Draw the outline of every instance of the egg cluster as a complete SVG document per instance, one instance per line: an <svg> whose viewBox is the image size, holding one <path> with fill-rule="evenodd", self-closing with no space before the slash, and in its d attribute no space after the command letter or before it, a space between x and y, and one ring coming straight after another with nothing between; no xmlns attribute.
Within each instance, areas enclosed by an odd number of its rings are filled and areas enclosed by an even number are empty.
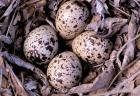
<svg viewBox="0 0 140 96"><path fill-rule="evenodd" d="M41 65L46 64L48 65L46 75L47 73L47 78L51 86L60 91L65 93L69 89L79 84L80 81L82 76L82 67L81 63L79 59L80 58L86 62L90 63L91 64L98 64L102 63L109 58L113 44L112 43L109 39L103 38L102 38L95 36L93 31L86 31L84 30L89 20L90 16L90 12L87 6L84 2L77 0L69 0L62 4L59 8L56 15L55 24L57 30L55 30L48 25L40 25L42 26L36 28L29 33L25 40L23 49L25 56L30 62ZM68 40L73 39L72 44L72 51L74 52L69 51L65 51L60 53L58 53L59 48L58 35L62 37L64 40Z"/></svg>

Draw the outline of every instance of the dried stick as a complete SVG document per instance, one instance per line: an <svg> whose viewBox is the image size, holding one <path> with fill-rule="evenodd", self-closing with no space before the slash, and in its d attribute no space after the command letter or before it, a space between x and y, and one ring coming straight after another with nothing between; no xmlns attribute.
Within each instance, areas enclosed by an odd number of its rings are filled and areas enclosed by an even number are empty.
<svg viewBox="0 0 140 96"><path fill-rule="evenodd" d="M128 63L134 59L134 54L135 56L134 52L135 54L135 41L132 42L128 44L124 54L124 56L122 64L122 68L128 64ZM132 14L131 19L129 23L128 30L128 41L135 37L137 31L136 20L136 16L135 18L134 14Z"/></svg>
<svg viewBox="0 0 140 96"><path fill-rule="evenodd" d="M126 88L122 89L126 84L127 86L127 83L135 79L140 73L140 71L137 72L130 77L131 78L126 79L118 85L115 87L117 88L115 88L111 91L102 93L92 94L88 96L109 96L114 94L125 93L132 93L134 90Z"/></svg>
<svg viewBox="0 0 140 96"><path fill-rule="evenodd" d="M109 96L114 94L125 93L131 93L133 91L128 89L124 89L122 90L114 90L107 92L94 94L90 94L89 96Z"/></svg>
<svg viewBox="0 0 140 96"><path fill-rule="evenodd" d="M119 66L121 69L121 62L119 58L119 57L122 52L127 46L127 45L135 40L140 37L140 34L137 35L126 43L121 47L117 54L116 62ZM139 26L138 33L140 31L140 27Z"/></svg>
<svg viewBox="0 0 140 96"><path fill-rule="evenodd" d="M29 94L24 88L20 81L17 77L12 70L12 69L8 64L7 62L6 66L9 71L11 80L13 86L12 87L17 91L18 95L25 96L31 96Z"/></svg>
<svg viewBox="0 0 140 96"><path fill-rule="evenodd" d="M42 80L43 84L47 86L48 86L48 84L46 76L39 68L37 68L30 63L24 61L18 57L12 54L10 54L6 52L2 52L0 53L5 59L6 57L6 61L7 60L11 63L15 64L20 67L24 68L33 72L37 75L40 80Z"/></svg>
<svg viewBox="0 0 140 96"><path fill-rule="evenodd" d="M137 4L140 8L140 5L138 1L136 0L132 0Z"/></svg>
<svg viewBox="0 0 140 96"><path fill-rule="evenodd" d="M132 62L126 66L121 70L119 72L113 79L110 84L109 88L108 89L110 88L115 81L122 73L133 65L139 60L140 60L140 56Z"/></svg>
<svg viewBox="0 0 140 96"><path fill-rule="evenodd" d="M130 17L130 15L124 11L120 9L115 7L112 2L113 1L109 0L109 4L117 10L128 17Z"/></svg>

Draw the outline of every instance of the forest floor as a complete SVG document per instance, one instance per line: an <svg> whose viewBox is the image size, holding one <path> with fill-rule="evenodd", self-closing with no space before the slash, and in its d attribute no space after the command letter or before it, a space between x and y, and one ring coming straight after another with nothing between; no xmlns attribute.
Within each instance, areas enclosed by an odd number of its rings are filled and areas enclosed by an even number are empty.
<svg viewBox="0 0 140 96"><path fill-rule="evenodd" d="M95 31L97 36L104 38L110 38L113 42L113 48L109 59L102 64L97 65L92 67L85 67L84 72L88 72L81 81L79 85L71 88L67 93L62 93L52 88L47 79L46 72L47 68L47 64L42 66L36 65L38 64L33 64L26 59L23 52L23 44L29 32L35 28L41 25L45 24L49 24L52 28L56 29L55 24L55 20L57 11L59 6L68 0L0 0L0 96L140 96L140 49L140 0L80 0L81 2L85 2L90 3L91 19L85 30ZM60 37L62 41L62 44L60 44L60 48L57 54L66 50L71 50L71 41L64 40Z"/></svg>

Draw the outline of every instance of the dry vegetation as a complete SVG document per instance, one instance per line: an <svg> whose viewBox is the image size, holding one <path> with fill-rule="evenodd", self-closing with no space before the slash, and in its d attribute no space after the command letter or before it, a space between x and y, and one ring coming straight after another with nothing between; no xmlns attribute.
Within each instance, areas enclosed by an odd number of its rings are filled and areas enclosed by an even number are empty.
<svg viewBox="0 0 140 96"><path fill-rule="evenodd" d="M92 13L91 22L87 26L85 30L94 30L97 36L107 38L111 38L114 44L110 59L101 64L94 66L88 67L86 65L84 69L85 75L79 86L74 87L70 89L68 93L64 94L59 92L51 87L47 81L46 72L46 66L38 66L29 62L25 57L23 53L23 43L26 37L31 30L43 24L50 24L55 30L55 25L54 23L57 9L65 0L0 0L0 95L3 96L74 96L111 96L139 96L140 88L140 39L139 41L140 33L140 0L80 0L85 1L91 3L91 15ZM71 45L71 41L63 40L60 48L58 54L64 50L71 50L70 43ZM90 69L90 72L86 71ZM60 37L60 42L62 39Z"/></svg>

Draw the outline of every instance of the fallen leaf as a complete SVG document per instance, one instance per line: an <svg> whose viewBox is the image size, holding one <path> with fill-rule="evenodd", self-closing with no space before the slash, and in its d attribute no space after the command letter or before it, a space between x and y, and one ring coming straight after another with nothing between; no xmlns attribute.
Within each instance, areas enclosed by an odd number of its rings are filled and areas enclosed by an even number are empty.
<svg viewBox="0 0 140 96"><path fill-rule="evenodd" d="M25 27L25 36L26 38L29 33L31 28L32 22L32 20L29 19Z"/></svg>
<svg viewBox="0 0 140 96"><path fill-rule="evenodd" d="M70 94L77 93L82 93L93 92L99 89L105 88L109 87L109 85L115 73L115 70L113 65L112 62L109 61L105 63L109 63L106 65L109 65L107 69L105 70L100 74L99 73L99 77L98 75L95 80L94 79L93 83L87 84L82 84L78 86L71 88L68 93Z"/></svg>
<svg viewBox="0 0 140 96"><path fill-rule="evenodd" d="M114 5L115 7L119 7L120 5L120 1L122 0L114 0Z"/></svg>
<svg viewBox="0 0 140 96"><path fill-rule="evenodd" d="M28 63L24 61L18 57L12 54L6 53L8 52L4 52L2 53L1 53L6 60L14 64L15 64L20 67L24 68L33 72L34 73L35 73L34 77L35 76L42 81L43 85L42 89L43 88L48 88L48 84L49 86L46 75L38 68L34 66L32 65L34 64Z"/></svg>
<svg viewBox="0 0 140 96"><path fill-rule="evenodd" d="M0 0L0 7L2 7L6 6L5 2L3 1L5 0Z"/></svg>
<svg viewBox="0 0 140 96"><path fill-rule="evenodd" d="M122 67L126 66L127 64L131 62L134 58L135 48L135 41L132 42L128 44L124 54L123 62L122 63ZM135 37L135 35L137 31L136 22L135 23L136 17L133 15L135 14L133 14L129 23L128 30L128 41Z"/></svg>
<svg viewBox="0 0 140 96"><path fill-rule="evenodd" d="M100 30L103 30L103 32L99 31L96 33L98 35L102 37L110 37L114 35L115 34L120 31L123 26L126 25L127 21L127 19L117 18L113 17L115 18L109 18L111 17L107 18L102 22L102 27L101 25ZM103 29L106 29L105 32ZM107 33L106 31L107 29L108 31ZM98 33L99 32L101 33Z"/></svg>
<svg viewBox="0 0 140 96"><path fill-rule="evenodd" d="M108 65L106 70L103 71L93 82L93 86L91 90L92 91L96 91L96 90L101 88L105 88L109 87L109 85L111 81L112 80L114 75L115 75L115 70L112 62L110 61L106 61L107 66Z"/></svg>
<svg viewBox="0 0 140 96"><path fill-rule="evenodd" d="M78 86L74 87L69 90L68 94L81 93L85 93L90 92L91 88L92 90L93 84L91 83L89 84L82 84Z"/></svg>
<svg viewBox="0 0 140 96"><path fill-rule="evenodd" d="M10 15L13 10L17 7L20 2L20 0L13 0L7 9L4 13L2 17L4 17Z"/></svg>
<svg viewBox="0 0 140 96"><path fill-rule="evenodd" d="M18 28L18 25L13 25L12 20L11 23L8 28L7 33L10 37L13 41L14 40L16 32Z"/></svg>
<svg viewBox="0 0 140 96"><path fill-rule="evenodd" d="M2 86L3 78L2 77L4 73L5 69L4 71L4 61L2 57L0 55L0 89Z"/></svg>
<svg viewBox="0 0 140 96"><path fill-rule="evenodd" d="M135 64L125 71L125 76L128 78L132 76L134 74L140 70L140 60L135 63Z"/></svg>
<svg viewBox="0 0 140 96"><path fill-rule="evenodd" d="M28 19L32 17L34 14L36 10L35 11L35 6L31 5L27 7L25 7L22 11L22 15L24 19L22 20L27 20L28 22Z"/></svg>
<svg viewBox="0 0 140 96"><path fill-rule="evenodd" d="M7 44L11 44L12 42L11 38L9 36L1 35L0 36L0 41L1 41Z"/></svg>
<svg viewBox="0 0 140 96"><path fill-rule="evenodd" d="M11 67L7 64L6 63L7 68L9 71L11 82L13 86L12 86L16 91L18 95L25 96L30 96L27 91L23 88L23 86L20 81L14 73Z"/></svg>
<svg viewBox="0 0 140 96"><path fill-rule="evenodd" d="M18 37L14 42L14 49L18 51L22 51L22 50L23 44L22 46L23 41L23 37Z"/></svg>
<svg viewBox="0 0 140 96"><path fill-rule="evenodd" d="M98 13L98 15L94 15L92 18L91 22L87 25L85 30L91 31L95 31L95 34L97 32L100 26L102 19L101 21L101 17Z"/></svg>
<svg viewBox="0 0 140 96"><path fill-rule="evenodd" d="M131 96L139 96L140 88L140 86L137 86L132 92L130 95Z"/></svg>
<svg viewBox="0 0 140 96"><path fill-rule="evenodd" d="M72 95L60 94L53 94L50 96L72 96Z"/></svg>
<svg viewBox="0 0 140 96"><path fill-rule="evenodd" d="M0 95L3 96L13 96L13 95L11 90L7 88L8 89L1 89L1 94Z"/></svg>
<svg viewBox="0 0 140 96"><path fill-rule="evenodd" d="M106 6L106 2L105 4L102 0L92 0L91 5L92 6L91 13L94 14L92 13L99 14L103 17L104 20L104 17L105 13L108 13L107 8L108 10L107 4Z"/></svg>
<svg viewBox="0 0 140 96"><path fill-rule="evenodd" d="M13 21L13 25L16 25L20 20L21 22L21 16L19 12L18 11Z"/></svg>

